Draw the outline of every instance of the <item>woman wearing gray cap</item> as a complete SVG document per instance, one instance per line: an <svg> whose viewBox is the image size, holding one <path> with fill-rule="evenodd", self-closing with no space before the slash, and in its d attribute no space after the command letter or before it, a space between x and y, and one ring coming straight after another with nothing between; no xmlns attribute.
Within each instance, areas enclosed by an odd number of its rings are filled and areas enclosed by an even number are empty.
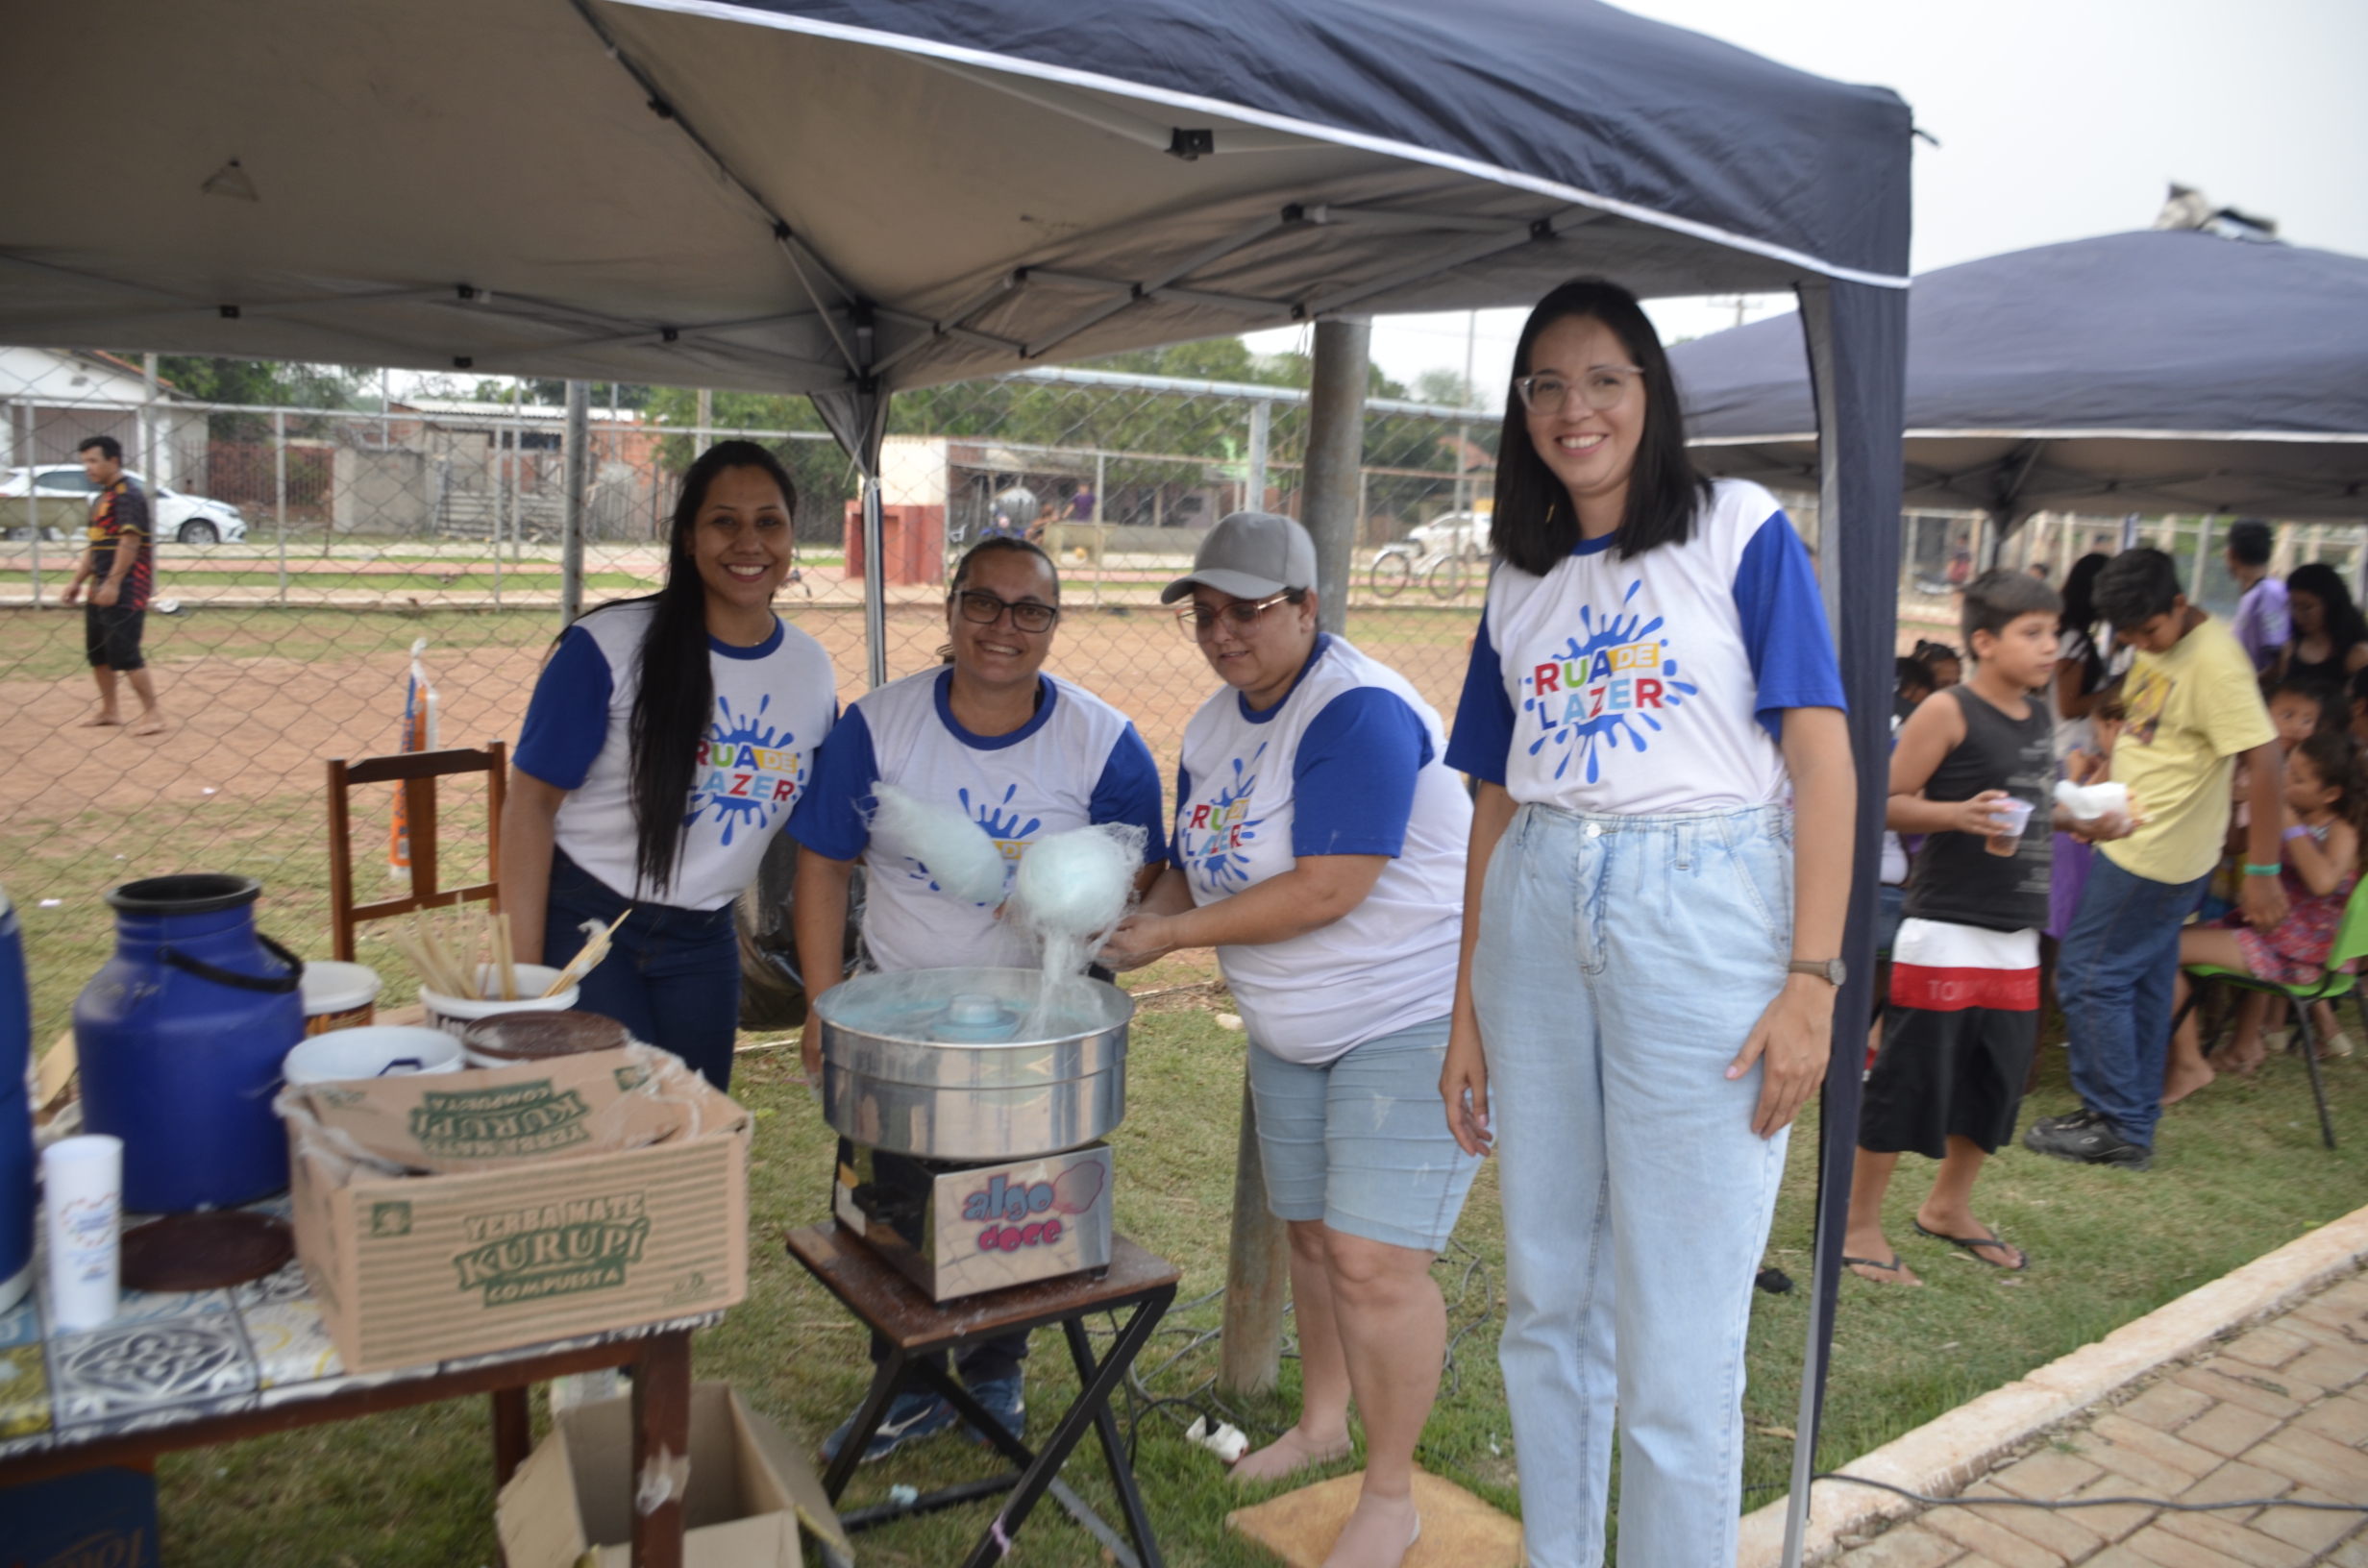
<svg viewBox="0 0 2368 1568"><path fill-rule="evenodd" d="M1454 1227L1478 1162L1457 1148L1437 1113L1456 969L1468 798L1444 761L1441 720L1401 676L1318 627L1315 546L1299 524L1276 515L1243 511L1212 527L1190 573L1164 590L1181 624L1225 686L1196 712L1184 734L1172 864L1101 954L1105 963L1131 968L1178 947L1216 946L1250 1036L1249 1070L1270 1206L1288 1224L1303 1380L1301 1417L1280 1439L1237 1462L1238 1479L1267 1482L1349 1453L1348 1408L1353 1396L1369 1446L1362 1497L1326 1563L1333 1568L1394 1568L1420 1528L1410 1493L1414 1449L1436 1394L1444 1349L1445 1309L1428 1269Z"/></svg>
<svg viewBox="0 0 2368 1568"><path fill-rule="evenodd" d="M1603 1560L1615 1409L1621 1446L1618 1554L1625 1568L1700 1568L1736 1560L1749 1301L1786 1161L1786 1130L1829 1061L1857 794L1836 657L1805 548L1770 494L1751 482L1701 479L1688 458L1679 402L1655 329L1625 289L1593 280L1558 287L1536 307L1518 339L1503 430L1492 533L1497 554L1447 760L1476 777L1464 972L1443 1095L1461 1142L1477 1154L1498 1136L1509 1294L1500 1359L1520 1462L1525 1552L1536 1568L1591 1568Z"/></svg>

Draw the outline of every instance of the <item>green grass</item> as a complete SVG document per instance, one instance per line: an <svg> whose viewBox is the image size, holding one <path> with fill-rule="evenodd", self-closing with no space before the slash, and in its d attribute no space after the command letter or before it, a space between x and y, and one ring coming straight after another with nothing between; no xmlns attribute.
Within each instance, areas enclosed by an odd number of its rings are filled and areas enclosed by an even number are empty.
<svg viewBox="0 0 2368 1568"><path fill-rule="evenodd" d="M548 605L506 611L362 610L239 605L172 616L151 614L144 626L143 652L151 664L198 658L270 659L306 662L348 661L407 649L414 639L425 636L440 650L506 646L537 657L558 631L555 614ZM0 675L11 681L87 679L81 608L61 609L0 608Z"/></svg>
<svg viewBox="0 0 2368 1568"><path fill-rule="evenodd" d="M2368 1200L2368 1068L2356 1060L2330 1066L2342 1151L2319 1149L2301 1064L2282 1058L2251 1084L2220 1084L2168 1116L2157 1168L2146 1175L2062 1165L2015 1149L2001 1155L1976 1194L1980 1213L2034 1254L2028 1275L2005 1276L1912 1235L1907 1220L1930 1177L1912 1161L1893 1188L1892 1237L1930 1285L1909 1291L1844 1280L1821 1466L1831 1467L2031 1369ZM491 1563L489 1438L481 1400L169 1458L160 1467L167 1556L187 1568ZM742 1056L734 1093L760 1117L752 1188L752 1297L697 1345L698 1375L728 1380L811 1442L851 1409L867 1380L862 1333L781 1252L781 1232L825 1217L830 1141L785 1052ZM1244 1038L1195 1009L1147 1012L1134 1031L1128 1120L1117 1136L1119 1227L1182 1266L1185 1303L1221 1283ZM1441 1278L1457 1329L1475 1322L1425 1434L1420 1462L1515 1512L1515 1453L1493 1356L1503 1241L1491 1166L1476 1184ZM1159 1412L1143 1418L1139 1473L1165 1555L1176 1565L1263 1565L1268 1559L1222 1530L1224 1512L1266 1492L1241 1493ZM1750 1343L1746 1507L1781 1493L1790 1443L1763 1430L1792 1426L1807 1302L1758 1294ZM867 1533L859 1544L871 1564L936 1564L957 1559L983 1527L984 1510L969 1507ZM925 1487L992 1472L984 1454L945 1437L858 1473L850 1505L880 1501L895 1482ZM1806 1281L1814 1117L1796 1133L1769 1260ZM1092 1568L1100 1550L1048 1506L1022 1534L1015 1562ZM1030 1367L1031 1433L1040 1438L1074 1385L1057 1339L1040 1335ZM1152 1370L1220 1318L1214 1302L1172 1316L1142 1364ZM1213 1341L1151 1377L1155 1393L1185 1394L1215 1372ZM1280 1427L1293 1414L1296 1363L1286 1362L1283 1392L1244 1408L1254 1421ZM2047 1078L2026 1115L2066 1108L2061 1051L2049 1051ZM1068 1476L1090 1500L1110 1501L1090 1441Z"/></svg>
<svg viewBox="0 0 2368 1568"><path fill-rule="evenodd" d="M291 591L302 593L339 591L377 592L391 596L425 591L456 594L492 594L498 582L490 567L457 571L435 562L423 562L404 573L294 573L286 580ZM229 588L278 588L281 578L267 566L249 571L169 574L158 583L159 597L202 600L209 592ZM499 585L509 591L558 591L562 580L556 568L541 567L503 573ZM655 584L652 578L626 573L587 572L583 581L590 590L650 591ZM0 589L30 590L31 574L0 572ZM44 573L44 585L52 591L62 590L60 580Z"/></svg>

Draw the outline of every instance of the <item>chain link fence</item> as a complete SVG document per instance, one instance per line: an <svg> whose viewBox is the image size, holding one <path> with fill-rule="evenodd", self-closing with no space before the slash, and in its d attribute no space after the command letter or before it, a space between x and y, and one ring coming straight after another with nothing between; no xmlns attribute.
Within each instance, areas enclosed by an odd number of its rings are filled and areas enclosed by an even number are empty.
<svg viewBox="0 0 2368 1568"><path fill-rule="evenodd" d="M133 876L199 870L253 874L267 889L259 922L308 958L329 955L324 762L399 750L413 654L433 688L439 744L467 747L516 735L543 656L560 628L566 442L557 386L502 387L502 397L387 397L382 377L272 366L264 383L366 408L194 400L137 362L106 355L0 348L0 873L32 932L39 1038L63 1028L73 994L111 949L105 889ZM1307 395L1298 385L1172 378L1139 355L1113 366L1055 369L899 395L882 457L887 672L893 679L937 661L950 563L989 530L1027 531L1059 562L1067 609L1048 666L1130 713L1171 777L1185 722L1216 682L1157 598L1217 518L1246 506L1300 514ZM799 485L799 566L779 607L831 652L843 701L862 694L866 667L857 474L802 399L635 387L601 390L589 416L582 600L588 605L654 589L679 473L712 440L745 436L777 453ZM1347 634L1452 716L1485 584L1495 421L1484 411L1369 399ZM97 726L80 610L64 608L92 498L74 447L111 434L155 500L160 543L144 649L168 724L153 738ZM1978 513L1903 518L1902 634L1956 640L1953 590L1991 544ZM2007 538L2000 559L2061 574L2084 550L2119 547L2122 522L2044 514ZM454 785L438 835L445 887L488 875L482 787ZM2154 520L2134 527L2200 576L2202 601L2233 604L2210 519ZM358 889L386 887L392 793L356 800ZM2282 528L2278 569L2323 557L2356 575L2361 536L2352 528ZM361 958L389 978L389 1002L407 998L407 968L365 929ZM1784 497L1797 526L1814 542L1814 497Z"/></svg>
<svg viewBox="0 0 2368 1568"><path fill-rule="evenodd" d="M516 736L543 657L560 628L565 411L555 402L422 396L358 410L196 401L115 355L0 349L0 699L10 717L0 766L0 871L31 935L39 1039L64 1029L73 996L112 945L104 890L136 876L202 870L256 875L266 888L258 923L308 958L330 955L324 762L400 750L413 653L434 691L437 744L465 747ZM1299 514L1306 393L1121 372L1053 371L900 396L883 456L888 671L893 679L937 662L950 564L992 528L1037 536L1061 566L1067 610L1048 666L1130 713L1171 775L1185 721L1216 683L1157 596L1224 513L1254 505ZM798 484L798 567L778 607L832 653L843 701L862 694L866 667L857 474L802 400L631 388L637 405L591 409L581 598L587 606L656 587L678 478L698 451L726 436L756 440L778 453ZM1347 635L1405 673L1445 713L1451 712L1481 600L1493 427L1488 416L1377 400L1369 411L1362 512ZM156 506L158 544L143 649L167 724L156 737L98 726L81 611L62 602L83 549L92 491L74 448L94 434L114 435ZM482 786L448 780L437 843L446 888L488 874ZM360 896L398 889L388 867L392 790L358 793L353 839ZM408 999L407 968L364 928L359 957L388 978L387 1004Z"/></svg>

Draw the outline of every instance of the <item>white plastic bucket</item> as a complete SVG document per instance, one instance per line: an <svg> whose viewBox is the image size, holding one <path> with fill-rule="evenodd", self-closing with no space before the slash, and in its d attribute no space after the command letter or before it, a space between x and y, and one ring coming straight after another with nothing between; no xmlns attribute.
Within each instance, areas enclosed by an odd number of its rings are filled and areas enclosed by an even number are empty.
<svg viewBox="0 0 2368 1568"><path fill-rule="evenodd" d="M443 1073L460 1070L463 1062L456 1042L443 1031L417 1025L372 1025L339 1030L305 1041L287 1053L283 1069L286 1083L297 1085L418 1073Z"/></svg>
<svg viewBox="0 0 2368 1568"><path fill-rule="evenodd" d="M423 987L419 993L428 1023L458 1041L472 1021L507 1013L533 1011L564 1011L576 1007L580 988L572 985L557 994L546 997L542 993L562 972L555 968L521 963L513 966L520 1000L508 1001L451 997ZM480 989L486 989L488 980L499 987L494 965L480 966Z"/></svg>
<svg viewBox="0 0 2368 1568"><path fill-rule="evenodd" d="M307 962L302 971L301 988L307 1036L369 1025L375 1022L375 1000L381 989L381 978L375 970L357 963L333 961Z"/></svg>

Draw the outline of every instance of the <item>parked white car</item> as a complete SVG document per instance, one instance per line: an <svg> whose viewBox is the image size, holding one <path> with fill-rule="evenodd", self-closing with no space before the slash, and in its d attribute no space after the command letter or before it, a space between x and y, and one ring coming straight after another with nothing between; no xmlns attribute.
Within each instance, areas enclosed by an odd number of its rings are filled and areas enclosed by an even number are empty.
<svg viewBox="0 0 2368 1568"><path fill-rule="evenodd" d="M244 540L247 525L239 508L230 503L147 484L136 473L131 476L151 495L160 540L193 546ZM33 472L36 510L44 537L79 546L84 537L94 486L78 463L37 466ZM27 470L17 466L0 481L0 531L8 540L29 540L33 524L25 515Z"/></svg>
<svg viewBox="0 0 2368 1568"><path fill-rule="evenodd" d="M1452 551L1468 562L1478 562L1491 552L1490 514L1485 512L1448 512L1441 515L1411 530L1409 537L1424 555Z"/></svg>

